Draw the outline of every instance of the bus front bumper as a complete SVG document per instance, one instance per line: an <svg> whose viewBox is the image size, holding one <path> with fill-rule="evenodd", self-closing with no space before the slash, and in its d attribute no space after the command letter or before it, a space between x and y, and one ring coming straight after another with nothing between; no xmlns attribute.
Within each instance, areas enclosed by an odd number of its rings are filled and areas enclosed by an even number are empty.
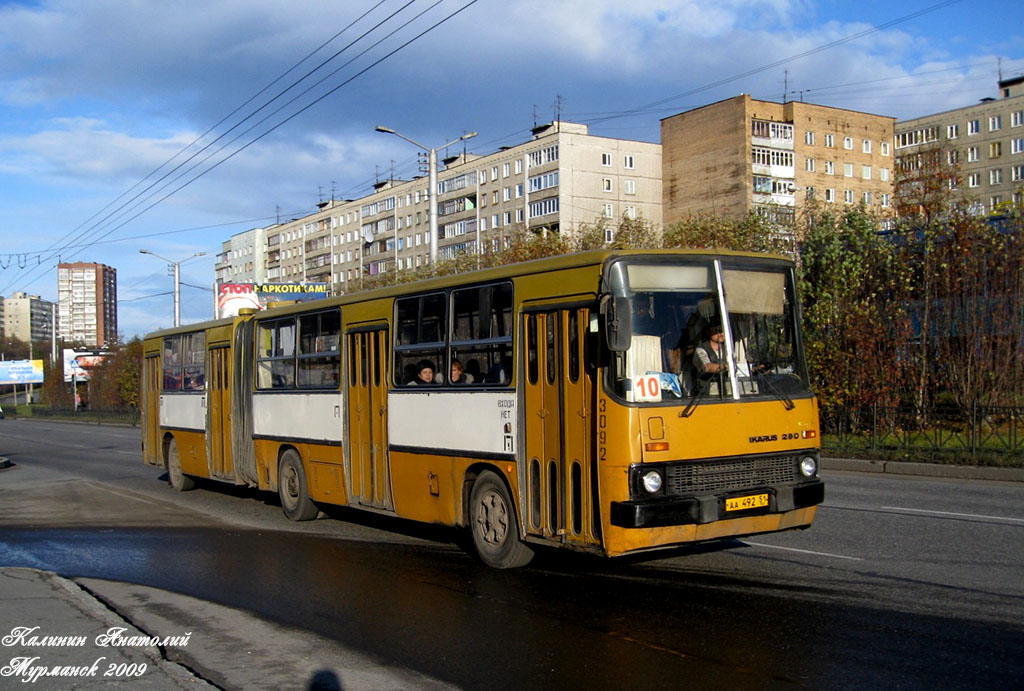
<svg viewBox="0 0 1024 691"><path fill-rule="evenodd" d="M652 528L691 524L705 524L725 519L781 513L817 505L824 500L824 483L819 480L792 486L781 486L745 492L741 495L726 495L718 494L675 498L671 497L622 502L612 502L610 520L612 525L623 528ZM735 510L726 510L726 500L744 496L756 496L761 494L768 494L767 506Z"/></svg>

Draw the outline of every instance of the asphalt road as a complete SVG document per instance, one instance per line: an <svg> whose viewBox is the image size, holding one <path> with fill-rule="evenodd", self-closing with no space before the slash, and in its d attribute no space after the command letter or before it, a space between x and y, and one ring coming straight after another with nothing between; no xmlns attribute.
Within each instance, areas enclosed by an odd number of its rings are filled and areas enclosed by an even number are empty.
<svg viewBox="0 0 1024 691"><path fill-rule="evenodd" d="M460 549L456 532L342 509L304 525L287 522L272 496L212 484L182 495L170 491L158 470L141 464L138 429L76 425L20 419L0 422L0 453L15 464L0 473L0 566L31 566L78 579L96 578L136 583L256 613L268 621L308 631L349 646L381 665L405 669L463 688L865 688L941 689L1024 685L1024 484L827 473L826 500L812 529L611 561L557 552L543 553L526 569L499 572L482 567Z"/></svg>

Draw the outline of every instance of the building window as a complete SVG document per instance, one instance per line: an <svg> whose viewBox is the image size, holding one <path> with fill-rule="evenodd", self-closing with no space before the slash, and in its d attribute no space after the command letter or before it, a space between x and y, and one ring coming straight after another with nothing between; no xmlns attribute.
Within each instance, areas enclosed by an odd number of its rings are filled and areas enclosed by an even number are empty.
<svg viewBox="0 0 1024 691"><path fill-rule="evenodd" d="M1011 113L1011 127L1019 127L1024 125L1024 110L1019 110Z"/></svg>
<svg viewBox="0 0 1024 691"><path fill-rule="evenodd" d="M611 178L602 178L602 191L608 193L613 192L613 182Z"/></svg>
<svg viewBox="0 0 1024 691"><path fill-rule="evenodd" d="M888 208L890 205L890 195L884 193L880 195L880 206Z"/></svg>
<svg viewBox="0 0 1024 691"><path fill-rule="evenodd" d="M502 192L503 196L503 201L509 201L511 198L512 187L504 187Z"/></svg>
<svg viewBox="0 0 1024 691"><path fill-rule="evenodd" d="M967 162L975 162L979 160L979 152L978 147L969 147L967 150Z"/></svg>
<svg viewBox="0 0 1024 691"><path fill-rule="evenodd" d="M637 217L637 212L636 207L632 206L627 206L624 212L624 216L634 221Z"/></svg>
<svg viewBox="0 0 1024 691"><path fill-rule="evenodd" d="M844 190L844 201L849 204L852 204L854 200L854 194L853 190Z"/></svg>
<svg viewBox="0 0 1024 691"><path fill-rule="evenodd" d="M805 170L808 172L815 172L815 158L805 158Z"/></svg>
<svg viewBox="0 0 1024 691"><path fill-rule="evenodd" d="M770 177L762 176L753 176L753 189L755 193L762 194L771 194L772 188L772 181Z"/></svg>
<svg viewBox="0 0 1024 691"><path fill-rule="evenodd" d="M997 158L1001 157L1001 142L991 142L989 146L989 159Z"/></svg>
<svg viewBox="0 0 1024 691"><path fill-rule="evenodd" d="M624 169L635 169L634 155L624 155Z"/></svg>
<svg viewBox="0 0 1024 691"><path fill-rule="evenodd" d="M1011 140L1011 154L1017 154L1024 153L1024 137L1019 137Z"/></svg>
<svg viewBox="0 0 1024 691"><path fill-rule="evenodd" d="M844 163L844 177L853 177L854 171L854 165L851 163Z"/></svg>
<svg viewBox="0 0 1024 691"><path fill-rule="evenodd" d="M824 170L825 174L831 175L835 175L835 166L834 161L825 161L824 166L825 166Z"/></svg>
<svg viewBox="0 0 1024 691"><path fill-rule="evenodd" d="M515 174L522 174L522 159L516 159L514 163L514 170Z"/></svg>
<svg viewBox="0 0 1024 691"><path fill-rule="evenodd" d="M969 120L967 129L968 131L968 135L977 135L980 131L980 119Z"/></svg>
<svg viewBox="0 0 1024 691"><path fill-rule="evenodd" d="M868 154L872 153L872 141L868 139L864 139L862 142L862 152Z"/></svg>
<svg viewBox="0 0 1024 691"><path fill-rule="evenodd" d="M826 202L835 202L835 188L826 188L824 192L825 192L824 197Z"/></svg>
<svg viewBox="0 0 1024 691"><path fill-rule="evenodd" d="M862 179L867 180L871 180L871 166L867 165L862 165Z"/></svg>
<svg viewBox="0 0 1024 691"><path fill-rule="evenodd" d="M805 144L809 146L813 146L815 142L815 133L812 131L806 131L805 134Z"/></svg>
<svg viewBox="0 0 1024 691"><path fill-rule="evenodd" d="M523 213L524 213L522 208L518 208L515 212L516 222L521 223L523 222Z"/></svg>
<svg viewBox="0 0 1024 691"><path fill-rule="evenodd" d="M805 197L807 200L811 200L815 199L816 194L815 187L811 186L805 186Z"/></svg>
<svg viewBox="0 0 1024 691"><path fill-rule="evenodd" d="M510 174L510 163L507 162L502 165L502 176L507 178Z"/></svg>
<svg viewBox="0 0 1024 691"><path fill-rule="evenodd" d="M523 184L521 182L515 186L515 196L517 199L522 197L524 188Z"/></svg>
<svg viewBox="0 0 1024 691"><path fill-rule="evenodd" d="M949 165L953 166L959 164L960 154L959 150L952 149L947 152L947 161Z"/></svg>
<svg viewBox="0 0 1024 691"><path fill-rule="evenodd" d="M1024 181L1024 165L1016 165L1011 168L1011 173L1012 181L1017 182Z"/></svg>
<svg viewBox="0 0 1024 691"><path fill-rule="evenodd" d="M879 179L884 182L888 182L890 179L890 170L887 168L879 168Z"/></svg>
<svg viewBox="0 0 1024 691"><path fill-rule="evenodd" d="M631 179L623 180L623 189L625 194L630 195L634 195L636 192L636 181Z"/></svg>
<svg viewBox="0 0 1024 691"><path fill-rule="evenodd" d="M866 206L871 204L871 192L867 191L866 190L863 194L863 202Z"/></svg>
<svg viewBox="0 0 1024 691"><path fill-rule="evenodd" d="M1000 130L1002 126L1001 115L989 116L989 131L991 132Z"/></svg>
<svg viewBox="0 0 1024 691"><path fill-rule="evenodd" d="M614 208L612 204L604 204L602 208L602 216L606 218L612 218L614 215Z"/></svg>
<svg viewBox="0 0 1024 691"><path fill-rule="evenodd" d="M601 160L601 166L608 167L612 166L612 153L602 153Z"/></svg>
<svg viewBox="0 0 1024 691"><path fill-rule="evenodd" d="M831 148L835 146L834 139L834 134L826 134L824 137L824 146Z"/></svg>
<svg viewBox="0 0 1024 691"><path fill-rule="evenodd" d="M1001 204L1002 200L1000 195L995 195L990 198L990 209L994 211L997 206Z"/></svg>
<svg viewBox="0 0 1024 691"><path fill-rule="evenodd" d="M968 176L968 187L975 188L980 186L980 173L973 173Z"/></svg>
<svg viewBox="0 0 1024 691"><path fill-rule="evenodd" d="M853 138L848 136L844 138L844 149L851 150L853 149Z"/></svg>
<svg viewBox="0 0 1024 691"><path fill-rule="evenodd" d="M955 139L959 137L959 124L947 125L947 139Z"/></svg>
<svg viewBox="0 0 1024 691"><path fill-rule="evenodd" d="M890 147L889 142L884 141L880 143L880 151L881 155L886 156L890 156Z"/></svg>
<svg viewBox="0 0 1024 691"><path fill-rule="evenodd" d="M990 172L990 185L998 185L1002 184L1002 169L991 169Z"/></svg>

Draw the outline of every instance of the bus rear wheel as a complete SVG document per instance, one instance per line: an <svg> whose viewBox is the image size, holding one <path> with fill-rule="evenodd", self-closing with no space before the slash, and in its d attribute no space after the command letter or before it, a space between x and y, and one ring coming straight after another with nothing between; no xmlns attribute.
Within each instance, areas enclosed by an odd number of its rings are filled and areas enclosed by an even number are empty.
<svg viewBox="0 0 1024 691"><path fill-rule="evenodd" d="M279 465L279 495L284 513L292 521L303 521L315 519L319 509L309 497L307 485L300 457L296 451L289 449L282 455Z"/></svg>
<svg viewBox="0 0 1024 691"><path fill-rule="evenodd" d="M533 558L533 550L519 539L514 505L502 480L492 471L483 471L474 482L470 496L470 527L475 551L481 560L489 566L502 569L524 566Z"/></svg>
<svg viewBox="0 0 1024 691"><path fill-rule="evenodd" d="M180 492L192 490L195 486L194 479L183 473L180 463L180 459L175 439L171 439L167 449L166 468L168 476L168 482L173 489Z"/></svg>

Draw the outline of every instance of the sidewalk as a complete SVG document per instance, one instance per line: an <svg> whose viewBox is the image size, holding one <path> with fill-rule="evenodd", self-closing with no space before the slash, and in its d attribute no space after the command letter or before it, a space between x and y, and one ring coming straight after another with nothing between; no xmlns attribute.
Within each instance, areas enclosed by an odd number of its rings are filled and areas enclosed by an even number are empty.
<svg viewBox="0 0 1024 691"><path fill-rule="evenodd" d="M889 461L839 458L822 456L821 461L821 469L827 470L879 473L893 475L908 475L924 477L1015 482L1024 482L1024 468L1001 468L898 461Z"/></svg>
<svg viewBox="0 0 1024 691"><path fill-rule="evenodd" d="M51 572L28 568L0 567L0 689L24 688L70 690L111 688L113 681L123 688L162 691L220 689L237 690L260 689L325 691L394 690L450 690L452 686L412 671L393 667L329 638L267 622L250 613L163 590L127 583L85 578L72 581ZM65 676L42 676L46 671ZM32 675L41 675L29 685ZM144 643L159 642L161 647Z"/></svg>
<svg viewBox="0 0 1024 691"><path fill-rule="evenodd" d="M80 689L107 688L114 682L128 683L132 689L160 690L215 689L183 666L163 659L159 650L154 645L98 645L97 639L114 632L125 640L149 637L107 608L71 581L49 572L25 568L0 568L0 642L3 648L0 658L0 688Z"/></svg>

